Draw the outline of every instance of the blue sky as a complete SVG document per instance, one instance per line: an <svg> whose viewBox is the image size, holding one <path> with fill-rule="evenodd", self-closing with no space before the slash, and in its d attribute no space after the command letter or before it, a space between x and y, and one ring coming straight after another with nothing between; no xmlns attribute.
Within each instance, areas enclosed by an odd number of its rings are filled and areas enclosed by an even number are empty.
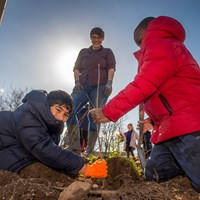
<svg viewBox="0 0 200 200"><path fill-rule="evenodd" d="M200 30L199 26L200 12L200 0L167 0L169 1L161 0L103 0L99 1L95 0L8 0L3 22L0 27L0 91L4 88L8 88L12 85L18 87L30 87L36 89L45 89L49 91L55 89L63 89L70 93L73 87L74 82L72 69L78 53L81 48L90 46L89 32L93 27L98 26L102 27L105 32L105 40L103 45L112 49L116 57L117 67L113 85L113 92L111 97L115 95L129 83L135 76L137 69L137 63L132 53L138 49L133 40L133 30L142 19L148 16L156 16L165 15L173 17L179 20L185 28L186 32L186 45L199 64L200 62L200 44L199 40ZM138 113L136 108L128 114L129 121L136 125Z"/></svg>

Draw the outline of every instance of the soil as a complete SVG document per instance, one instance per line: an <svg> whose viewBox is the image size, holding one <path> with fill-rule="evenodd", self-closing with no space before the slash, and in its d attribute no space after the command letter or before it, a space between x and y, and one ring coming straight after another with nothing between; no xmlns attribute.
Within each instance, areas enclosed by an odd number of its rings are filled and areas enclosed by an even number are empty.
<svg viewBox="0 0 200 200"><path fill-rule="evenodd" d="M141 175L141 172L137 162L128 160L123 158L112 158L108 160L109 171L107 179L97 179L91 180L93 184L91 189L88 192L87 198L79 198L79 200L196 200L200 199L200 195L193 188L189 180L185 177L177 177L171 180L161 184L145 181ZM0 172L0 200L58 200L61 191L72 183L78 179L72 179L62 173L53 170L40 163L34 163L17 174L2 170ZM79 180L85 181L85 178L78 177Z"/></svg>

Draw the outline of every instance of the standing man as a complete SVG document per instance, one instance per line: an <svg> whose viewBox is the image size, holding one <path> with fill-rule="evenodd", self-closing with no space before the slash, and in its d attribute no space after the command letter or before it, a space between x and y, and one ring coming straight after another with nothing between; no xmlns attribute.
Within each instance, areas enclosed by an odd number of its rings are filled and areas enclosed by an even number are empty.
<svg viewBox="0 0 200 200"><path fill-rule="evenodd" d="M81 148L80 147L79 130L77 116L78 111L87 103L89 103L91 108L98 107L102 107L106 102L112 91L112 85L115 69L116 61L113 53L110 48L105 48L101 45L104 39L104 32L100 27L96 27L91 30L90 35L91 42L92 44L89 48L85 48L80 51L74 66L74 72L75 84L72 95L74 102L74 110L70 116L68 123L69 145L69 149L74 150L72 151L80 152ZM88 138L88 141L85 153L87 156L93 153L94 148L97 138L99 126L95 125L91 119L90 122Z"/></svg>

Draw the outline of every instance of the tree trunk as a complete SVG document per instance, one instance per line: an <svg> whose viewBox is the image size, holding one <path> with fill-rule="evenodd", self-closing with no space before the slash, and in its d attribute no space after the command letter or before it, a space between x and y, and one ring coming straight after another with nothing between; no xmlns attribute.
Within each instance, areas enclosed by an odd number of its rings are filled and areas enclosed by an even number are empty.
<svg viewBox="0 0 200 200"><path fill-rule="evenodd" d="M137 150L140 161L141 164L143 169L144 169L146 164L146 160L144 152L141 146L142 145L143 137L143 125L141 122L139 125L139 139L137 147ZM143 104L142 102L139 106L139 121L143 121L144 119L144 115Z"/></svg>

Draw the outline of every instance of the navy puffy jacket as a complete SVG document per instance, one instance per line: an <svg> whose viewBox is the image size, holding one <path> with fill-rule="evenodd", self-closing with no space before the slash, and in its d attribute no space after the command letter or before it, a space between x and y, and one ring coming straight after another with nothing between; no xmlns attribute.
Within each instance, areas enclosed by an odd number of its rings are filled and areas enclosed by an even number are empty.
<svg viewBox="0 0 200 200"><path fill-rule="evenodd" d="M13 112L8 111L4 111L0 112L0 169L8 170L13 172L17 172L34 162L41 162L48 166L57 170L63 171L70 176L74 176L77 174L84 164L85 160L81 157L68 150L62 149L58 144L60 139L60 135L63 130L63 124L55 119L51 113L47 100L47 96L44 92L38 91L33 90L25 96L23 100L23 104Z"/></svg>

